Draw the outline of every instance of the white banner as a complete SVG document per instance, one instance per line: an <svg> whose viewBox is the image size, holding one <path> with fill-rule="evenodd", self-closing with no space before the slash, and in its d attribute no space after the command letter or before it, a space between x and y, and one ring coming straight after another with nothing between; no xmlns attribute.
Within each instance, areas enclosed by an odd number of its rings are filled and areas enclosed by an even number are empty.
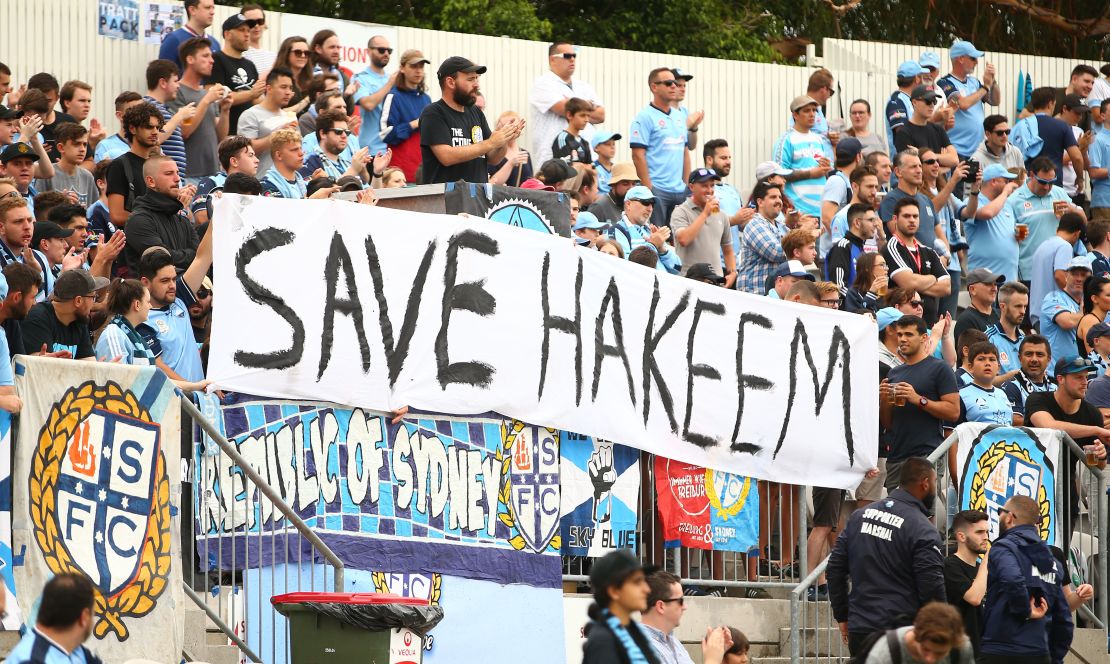
<svg viewBox="0 0 1110 664"><path fill-rule="evenodd" d="M495 412L529 422L607 439L693 464L773 481L852 488L877 459L877 338L875 324L865 317L748 295L662 273L575 246L565 239L478 219L367 207L337 200L309 201L224 196L216 205L215 270L221 289L215 313L209 376L224 389L280 398L327 401L382 410L404 406L456 414Z"/></svg>

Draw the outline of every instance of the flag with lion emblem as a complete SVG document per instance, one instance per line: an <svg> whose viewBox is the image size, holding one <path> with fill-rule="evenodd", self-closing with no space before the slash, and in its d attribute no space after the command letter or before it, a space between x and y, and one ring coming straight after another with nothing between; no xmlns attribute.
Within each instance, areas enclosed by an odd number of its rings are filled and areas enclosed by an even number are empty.
<svg viewBox="0 0 1110 664"><path fill-rule="evenodd" d="M141 652L144 658L165 662L180 661L182 636L177 618L182 596L178 531L174 524L180 492L180 409L174 387L157 368L18 356L15 367L17 391L24 401L12 474L14 551L18 552L15 578L20 606L28 617L44 583L55 574L72 571L88 576L97 589L93 636L87 644L106 661L124 661Z"/></svg>

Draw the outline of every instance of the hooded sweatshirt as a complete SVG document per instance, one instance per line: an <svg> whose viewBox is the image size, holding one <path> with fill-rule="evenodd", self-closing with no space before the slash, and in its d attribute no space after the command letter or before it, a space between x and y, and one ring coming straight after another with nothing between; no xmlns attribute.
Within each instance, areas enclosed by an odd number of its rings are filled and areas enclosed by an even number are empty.
<svg viewBox="0 0 1110 664"><path fill-rule="evenodd" d="M180 270L187 269L195 257L199 241L196 230L179 200L151 189L138 197L125 228L126 236L125 258L128 266L136 273L143 252L151 246L160 246L168 250L175 266Z"/></svg>
<svg viewBox="0 0 1110 664"><path fill-rule="evenodd" d="M1050 550L1033 525L1020 525L1009 529L995 541L988 558L988 580L984 605L981 650L983 654L1010 656L1050 656L1053 663L1062 662L1072 641L1073 623L1063 592L1064 574ZM1030 602L1032 597L1043 597L1048 603L1048 612L1040 619L1030 620Z"/></svg>

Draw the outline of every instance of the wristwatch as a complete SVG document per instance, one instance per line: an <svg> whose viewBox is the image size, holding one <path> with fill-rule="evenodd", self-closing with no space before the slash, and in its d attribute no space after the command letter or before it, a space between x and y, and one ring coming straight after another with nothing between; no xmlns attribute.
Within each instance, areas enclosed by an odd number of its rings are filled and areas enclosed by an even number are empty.
<svg viewBox="0 0 1110 664"><path fill-rule="evenodd" d="M920 407L925 408L926 407L928 403L928 399L924 397L920 397L918 402Z"/></svg>

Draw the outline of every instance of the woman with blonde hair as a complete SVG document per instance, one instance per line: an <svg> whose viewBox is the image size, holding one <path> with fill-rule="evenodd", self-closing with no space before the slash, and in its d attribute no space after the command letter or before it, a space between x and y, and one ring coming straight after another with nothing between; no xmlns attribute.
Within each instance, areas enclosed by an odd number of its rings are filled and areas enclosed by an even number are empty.
<svg viewBox="0 0 1110 664"><path fill-rule="evenodd" d="M518 145L518 138L514 138L508 143L504 159L499 162L488 165L489 180L490 184L502 184L517 187L526 180L534 177L534 171L530 156L526 150ZM511 110L506 110L498 118L495 129L499 129L511 121L521 118L519 114Z"/></svg>

